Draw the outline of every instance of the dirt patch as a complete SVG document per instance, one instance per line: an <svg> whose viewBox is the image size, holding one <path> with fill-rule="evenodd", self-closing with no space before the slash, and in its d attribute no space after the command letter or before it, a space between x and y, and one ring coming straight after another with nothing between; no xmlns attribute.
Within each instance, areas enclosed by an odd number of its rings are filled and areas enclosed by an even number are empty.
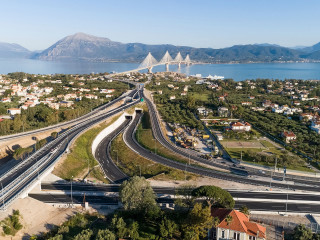
<svg viewBox="0 0 320 240"><path fill-rule="evenodd" d="M19 210L22 217L21 221L23 225L23 229L18 232L15 237L7 236L1 236L0 238L4 240L10 239L15 240L27 238L28 240L28 236L39 234L43 232L46 232L53 228L54 226L59 225L77 212L77 210L68 208L64 209L59 209L31 198L28 197L23 199L19 199L12 205L8 208L6 212L0 212L0 220L2 220L9 215L12 214L12 210ZM0 231L2 232L2 228Z"/></svg>
<svg viewBox="0 0 320 240"><path fill-rule="evenodd" d="M221 144L226 148L254 148L265 149L265 147L258 141L249 142L245 141L222 141Z"/></svg>
<svg viewBox="0 0 320 240"><path fill-rule="evenodd" d="M203 177L198 177L197 180L193 181L194 180L188 181L178 181L172 180L166 181L148 180L151 184L152 186L167 187L177 187L181 185L185 185L185 184L197 186L208 185L212 185L220 187L224 189L235 189L240 190L238 189L257 190L266 190L266 187L262 186L258 186L246 184L239 183L231 181L222 180L213 178Z"/></svg>

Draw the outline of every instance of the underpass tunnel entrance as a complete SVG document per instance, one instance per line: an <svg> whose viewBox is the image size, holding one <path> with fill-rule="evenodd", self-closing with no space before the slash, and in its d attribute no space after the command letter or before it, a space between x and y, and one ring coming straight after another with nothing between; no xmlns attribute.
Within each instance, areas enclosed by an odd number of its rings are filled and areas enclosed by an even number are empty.
<svg viewBox="0 0 320 240"><path fill-rule="evenodd" d="M143 109L139 108L135 108L135 112L140 114L143 113Z"/></svg>

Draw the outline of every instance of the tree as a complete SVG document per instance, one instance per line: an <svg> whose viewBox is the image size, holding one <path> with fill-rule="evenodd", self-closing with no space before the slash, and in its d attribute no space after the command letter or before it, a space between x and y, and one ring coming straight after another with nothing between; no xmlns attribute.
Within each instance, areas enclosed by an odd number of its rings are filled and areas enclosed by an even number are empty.
<svg viewBox="0 0 320 240"><path fill-rule="evenodd" d="M248 207L246 205L242 205L240 208L240 212L241 212L246 215L249 216L250 215L250 211Z"/></svg>
<svg viewBox="0 0 320 240"><path fill-rule="evenodd" d="M306 226L302 224L299 225L294 228L294 230L293 239L296 240L311 240L313 235L310 229L308 228L306 228Z"/></svg>
<svg viewBox="0 0 320 240"><path fill-rule="evenodd" d="M56 132L52 132L51 135L51 136L54 140L58 135L58 133Z"/></svg>
<svg viewBox="0 0 320 240"><path fill-rule="evenodd" d="M176 230L177 232L178 227L175 222L171 220L164 217L164 219L162 219L161 224L159 226L159 232L161 237L166 238L172 238L175 232Z"/></svg>
<svg viewBox="0 0 320 240"><path fill-rule="evenodd" d="M225 218L225 222L226 222L228 227L229 227L229 226L233 220L232 216L230 215L229 215ZM229 239L230 232L230 228L228 228L228 234L227 237L228 235L227 239Z"/></svg>
<svg viewBox="0 0 320 240"><path fill-rule="evenodd" d="M47 143L47 140L46 139L42 139L39 141L37 141L36 146L37 151L39 149Z"/></svg>
<svg viewBox="0 0 320 240"><path fill-rule="evenodd" d="M122 217L118 217L116 214L112 219L111 222L111 226L113 231L116 232L117 236L120 238L122 238L126 236L127 229L126 228L126 224Z"/></svg>
<svg viewBox="0 0 320 240"><path fill-rule="evenodd" d="M186 102L187 107L189 110L193 110L195 107L196 106L195 99L193 96L188 95L187 100L187 104Z"/></svg>
<svg viewBox="0 0 320 240"><path fill-rule="evenodd" d="M104 229L106 230L99 230L96 237L96 240L116 240L116 237L114 233L108 229Z"/></svg>
<svg viewBox="0 0 320 240"><path fill-rule="evenodd" d="M80 232L82 233L80 233L74 237L74 240L90 240L91 236L93 235L93 231L90 229L86 229L82 231Z"/></svg>
<svg viewBox="0 0 320 240"><path fill-rule="evenodd" d="M195 188L195 186L193 185L182 185L176 189L176 195L175 204L182 207L187 208L189 210L193 207L195 198L192 194L192 192Z"/></svg>
<svg viewBox="0 0 320 240"><path fill-rule="evenodd" d="M128 232L128 236L132 239L134 240L139 238L139 226L138 222L134 221L133 222L129 224L129 226L127 230Z"/></svg>
<svg viewBox="0 0 320 240"><path fill-rule="evenodd" d="M235 203L233 198L230 193L217 186L200 186L192 191L192 195L196 197L204 197L208 206L209 206L209 210L211 211L211 208L214 204L219 205L223 207L229 208L233 208Z"/></svg>
<svg viewBox="0 0 320 240"><path fill-rule="evenodd" d="M159 208L156 202L156 196L152 188L145 178L143 177L134 176L134 177L127 181L123 182L120 188L119 196L125 210L129 210L137 213L141 213L145 215L148 214L155 214L159 212Z"/></svg>
<svg viewBox="0 0 320 240"><path fill-rule="evenodd" d="M199 203L196 203L191 211L188 215L186 219L186 222L182 227L184 231L185 239L192 239L197 240L201 238L199 237L205 237L207 234L208 229L212 228L213 224L213 217L211 216L211 212L209 212L209 207L203 207L203 205Z"/></svg>

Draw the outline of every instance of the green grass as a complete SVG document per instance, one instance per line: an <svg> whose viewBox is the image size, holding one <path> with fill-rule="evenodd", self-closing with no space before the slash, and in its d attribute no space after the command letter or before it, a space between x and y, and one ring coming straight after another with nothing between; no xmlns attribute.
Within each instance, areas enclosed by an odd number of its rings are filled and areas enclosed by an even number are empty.
<svg viewBox="0 0 320 240"><path fill-rule="evenodd" d="M154 162L144 158L131 150L131 149L127 147L122 138L122 134L121 134L113 140L111 146L111 157L116 163L117 157L119 162L118 167L125 173L129 176L135 176L140 175L140 167L141 169L141 175L147 178L153 177L154 179L161 180L185 180L185 178L189 179L193 179L195 175L188 173L185 175L184 171L174 169Z"/></svg>
<svg viewBox="0 0 320 240"><path fill-rule="evenodd" d="M225 149L229 154L232 158L241 159L241 150L242 152L242 160L245 162L255 163L256 164L266 166L274 166L274 163L269 163L262 161L256 162L258 161L253 161L253 158L247 157L245 157L245 152L250 150L256 153L261 152L262 150L263 149L255 148L225 148ZM300 171L313 172L313 170L308 168L304 166L292 166L290 165L286 167L289 169L296 170ZM268 152L271 152L275 154L279 155L282 153L281 150L278 149L274 147L271 143L267 141L263 141L263 143L266 142L272 145L273 148L266 149L263 151Z"/></svg>
<svg viewBox="0 0 320 240"><path fill-rule="evenodd" d="M197 101L199 101L208 102L208 98L209 98L208 94L198 93L193 92L192 95L195 99Z"/></svg>
<svg viewBox="0 0 320 240"><path fill-rule="evenodd" d="M59 177L66 180L70 180L73 175L73 178L82 178L86 177L90 178L94 178L105 183L109 181L105 179L97 161L95 159L91 151L92 142L97 135L105 128L114 122L118 117L114 117L109 123L103 123L95 127L90 129L78 137L75 142L74 146L71 151L67 156L63 163L59 165L54 169L53 173ZM88 163L90 172L88 176L86 176L88 171Z"/></svg>
<svg viewBox="0 0 320 240"><path fill-rule="evenodd" d="M273 144L266 140L260 140L260 142L264 147L269 148L276 148Z"/></svg>

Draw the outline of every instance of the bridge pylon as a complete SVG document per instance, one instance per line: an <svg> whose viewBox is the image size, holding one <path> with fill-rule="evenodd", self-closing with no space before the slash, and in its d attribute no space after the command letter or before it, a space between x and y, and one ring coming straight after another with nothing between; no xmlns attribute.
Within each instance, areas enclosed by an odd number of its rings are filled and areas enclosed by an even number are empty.
<svg viewBox="0 0 320 240"><path fill-rule="evenodd" d="M144 69L147 68L150 72L152 69L153 65L159 64L158 63L158 61L152 56L150 52L149 52L147 56L144 60L139 66L138 68ZM149 69L150 67L150 71Z"/></svg>
<svg viewBox="0 0 320 240"><path fill-rule="evenodd" d="M160 61L159 64L165 64L166 68L166 71L169 71L169 66L170 62L174 61L173 60L168 51L166 51L166 52Z"/></svg>
<svg viewBox="0 0 320 240"><path fill-rule="evenodd" d="M174 61L178 63L178 68L180 69L181 68L181 64L183 61L183 59L180 52L179 51L174 60Z"/></svg>
<svg viewBox="0 0 320 240"><path fill-rule="evenodd" d="M189 54L187 54L187 55L184 61L185 61L185 62L187 66L191 65L191 60Z"/></svg>

